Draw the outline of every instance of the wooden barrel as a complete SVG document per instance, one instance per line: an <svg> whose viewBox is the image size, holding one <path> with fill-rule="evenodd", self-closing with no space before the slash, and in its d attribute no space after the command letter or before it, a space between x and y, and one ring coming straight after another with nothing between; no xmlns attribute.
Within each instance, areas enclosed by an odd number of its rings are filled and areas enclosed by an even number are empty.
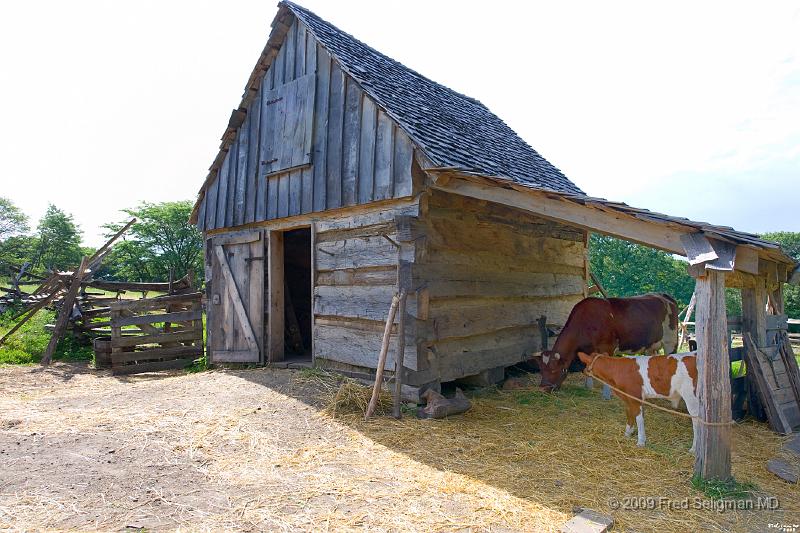
<svg viewBox="0 0 800 533"><path fill-rule="evenodd" d="M93 344L95 359L94 367L98 369L111 368L111 354L112 350L110 337L102 336L94 339Z"/></svg>

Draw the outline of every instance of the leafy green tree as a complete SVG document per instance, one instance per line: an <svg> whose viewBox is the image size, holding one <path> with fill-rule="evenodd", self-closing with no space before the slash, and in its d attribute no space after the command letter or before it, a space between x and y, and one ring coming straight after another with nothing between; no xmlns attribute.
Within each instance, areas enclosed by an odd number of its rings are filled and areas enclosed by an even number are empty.
<svg viewBox="0 0 800 533"><path fill-rule="evenodd" d="M29 229L28 218L12 201L0 196L0 276L12 276L11 266L20 266L32 256L33 247L32 238L26 235Z"/></svg>
<svg viewBox="0 0 800 533"><path fill-rule="evenodd" d="M610 296L629 296L651 292L660 292L669 294L683 306L687 305L694 290L694 280L687 273L686 263L667 253L627 241L597 234L591 234L589 253L591 269Z"/></svg>
<svg viewBox="0 0 800 533"><path fill-rule="evenodd" d="M82 233L79 227L75 222L72 215L66 213L51 203L37 226L37 241L35 254L33 260L34 266L47 269L67 269L76 268L81 260L84 250L81 246L81 239Z"/></svg>
<svg viewBox="0 0 800 533"><path fill-rule="evenodd" d="M760 235L762 238L779 243L785 253L794 259L795 261L800 262L800 232L773 232ZM784 285L783 296L784 294L784 311L792 318L800 318L800 287L788 285Z"/></svg>
<svg viewBox="0 0 800 533"><path fill-rule="evenodd" d="M10 200L4 197L0 197L0 241L3 241L12 236L20 235L25 233L29 230L28 221L28 217Z"/></svg>
<svg viewBox="0 0 800 533"><path fill-rule="evenodd" d="M138 207L124 210L130 217L134 217L138 220L125 235L123 240L117 244L99 275L111 279L124 279L132 281L167 281L172 268L176 279L182 277L191 269L196 275L202 273L202 234L188 221L193 205L191 201L177 201L179 202L142 203ZM106 225L110 235L119 230L125 223Z"/></svg>

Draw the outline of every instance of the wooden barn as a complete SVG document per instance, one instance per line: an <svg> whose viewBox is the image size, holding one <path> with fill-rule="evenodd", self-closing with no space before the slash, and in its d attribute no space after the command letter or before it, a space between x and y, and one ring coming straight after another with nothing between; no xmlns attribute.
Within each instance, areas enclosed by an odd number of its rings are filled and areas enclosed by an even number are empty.
<svg viewBox="0 0 800 533"><path fill-rule="evenodd" d="M780 285L797 276L794 263L777 245L732 229L673 217L587 196L481 103L427 79L345 33L296 4L281 1L267 44L247 83L242 102L232 114L218 154L199 193L191 219L205 234L208 353L211 362L269 363L306 360L325 367L365 376L374 375L389 305L399 286L409 293L404 319L404 394L414 399L422 389L465 377L487 383L502 379L503 369L541 350L540 317L553 326L563 325L573 305L587 294L587 248L589 232L604 233L686 256L697 282L697 333L700 355L706 362L700 378L707 420L725 420L727 357L724 286L742 288L746 326L757 343L766 343L765 304L769 299L780 312ZM701 439L698 471L706 477L725 477L728 427L709 426ZM393 339L386 368L392 372L397 338Z"/></svg>

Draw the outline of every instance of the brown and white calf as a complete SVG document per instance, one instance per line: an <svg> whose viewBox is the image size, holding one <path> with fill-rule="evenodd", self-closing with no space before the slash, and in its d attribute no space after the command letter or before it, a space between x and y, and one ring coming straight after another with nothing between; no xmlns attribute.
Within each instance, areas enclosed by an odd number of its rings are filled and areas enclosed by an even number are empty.
<svg viewBox="0 0 800 533"><path fill-rule="evenodd" d="M633 398L614 392L625 404L627 423L625 431L626 438L633 434L635 422L638 435L637 446L645 446L646 440L642 403L638 400L655 398L668 399L676 409L682 397L691 416L697 417L699 413L699 401L696 394L697 380L696 352L670 355L612 357L611 356L578 352L578 356L583 363L587 365L587 374L594 375L612 386L632 396ZM690 451L694 453L699 423L697 418L693 418L693 441Z"/></svg>

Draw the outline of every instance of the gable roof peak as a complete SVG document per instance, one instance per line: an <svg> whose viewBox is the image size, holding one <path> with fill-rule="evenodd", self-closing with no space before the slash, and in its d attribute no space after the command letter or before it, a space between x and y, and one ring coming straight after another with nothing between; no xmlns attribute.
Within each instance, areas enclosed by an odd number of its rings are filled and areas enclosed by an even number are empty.
<svg viewBox="0 0 800 533"><path fill-rule="evenodd" d="M569 193L583 193L563 173L545 159L523 140L504 122L479 101L448 88L405 66L329 23L307 9L289 0L279 2L279 7L289 9L306 27L339 64L406 132L434 165L454 168L507 178L530 187Z"/></svg>

